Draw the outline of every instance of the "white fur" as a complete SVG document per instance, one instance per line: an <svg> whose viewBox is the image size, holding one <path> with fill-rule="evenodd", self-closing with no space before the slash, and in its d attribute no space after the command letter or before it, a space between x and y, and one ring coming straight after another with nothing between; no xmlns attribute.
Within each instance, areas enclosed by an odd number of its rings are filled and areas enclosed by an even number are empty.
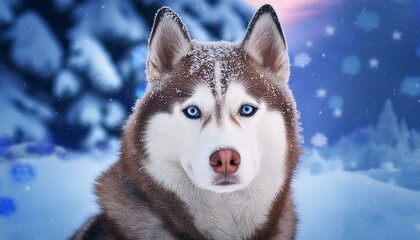
<svg viewBox="0 0 420 240"><path fill-rule="evenodd" d="M220 79L221 75L220 62L216 60L214 64L214 69L215 87L216 91L217 99L221 99L220 98L222 94L222 87Z"/></svg>
<svg viewBox="0 0 420 240"><path fill-rule="evenodd" d="M257 228L266 221L272 202L284 182L285 170L284 158L286 149L286 134L283 117L279 112L267 110L266 106L263 102L259 103L246 93L245 89L240 83L231 83L222 99L222 122L221 126L217 124L214 114L217 100L212 94L211 89L204 85L197 86L194 95L183 103L175 104L171 113L159 113L152 116L147 125L146 144L146 150L150 157L146 169L152 177L166 188L176 193L182 201L186 203L198 229L211 239L233 239L239 236L243 238L250 237ZM241 163L237 173L240 183L227 186L212 186L212 179L215 174L209 163L209 156L219 147L230 147L235 149L241 154ZM249 103L260 108L254 116L246 118L237 114L240 106L245 103ZM186 118L182 112L185 107L191 105L199 106L203 118L194 120ZM212 117L210 122L203 129L203 122L208 116ZM240 124L239 127L230 120L231 113Z"/></svg>

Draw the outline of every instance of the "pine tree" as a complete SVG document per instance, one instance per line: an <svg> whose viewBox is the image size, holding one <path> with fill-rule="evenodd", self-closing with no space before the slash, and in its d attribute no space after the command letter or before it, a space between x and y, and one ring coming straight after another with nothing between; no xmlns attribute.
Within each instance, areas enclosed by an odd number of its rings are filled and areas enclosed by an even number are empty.
<svg viewBox="0 0 420 240"><path fill-rule="evenodd" d="M381 143L386 145L395 147L399 139L400 132L397 117L394 111L391 100L388 99L385 103L383 110L380 115L378 122L375 129L376 135L374 140Z"/></svg>
<svg viewBox="0 0 420 240"><path fill-rule="evenodd" d="M0 37L0 73L5 76L13 70L16 77L22 80L21 95L25 96L29 105L33 102L40 103L49 114L49 118L30 113L34 108L22 107L19 101L4 101L10 111L27 117L24 123L18 126L10 121L0 127L0 133L5 132L10 141L51 141L66 147L87 148L106 146L109 140L119 136L122 123L130 111L136 98L141 96L146 85L145 66L147 54L147 41L155 12L163 5L169 6L179 13L190 29L191 36L200 40L235 40L241 38L254 11L239 0L218 1L198 0L193 3L185 0L174 1L126 0L83 0L19 1L1 0L0 5L0 34L6 37ZM29 128L31 122L43 130L46 134L33 134ZM5 99L15 99L9 96L13 90L3 93ZM0 85L13 79L2 78Z"/></svg>

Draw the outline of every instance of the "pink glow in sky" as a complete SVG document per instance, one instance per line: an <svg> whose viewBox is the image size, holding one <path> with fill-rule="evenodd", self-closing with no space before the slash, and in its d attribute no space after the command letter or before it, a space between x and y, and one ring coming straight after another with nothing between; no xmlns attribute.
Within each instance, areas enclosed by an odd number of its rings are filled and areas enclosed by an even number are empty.
<svg viewBox="0 0 420 240"><path fill-rule="evenodd" d="M328 7L339 2L341 0L244 0L248 3L255 8L259 8L261 6L265 4L271 4L276 11L279 18L282 22L293 23L299 22L304 20L310 17L316 16L323 13Z"/></svg>

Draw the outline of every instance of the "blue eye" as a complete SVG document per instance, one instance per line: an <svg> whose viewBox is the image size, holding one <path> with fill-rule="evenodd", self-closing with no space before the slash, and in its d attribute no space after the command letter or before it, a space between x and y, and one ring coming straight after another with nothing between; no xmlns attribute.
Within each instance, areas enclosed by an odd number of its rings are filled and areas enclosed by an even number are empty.
<svg viewBox="0 0 420 240"><path fill-rule="evenodd" d="M183 111L184 115L188 118L193 119L197 119L201 117L201 112L199 108L195 106L190 106L186 108Z"/></svg>
<svg viewBox="0 0 420 240"><path fill-rule="evenodd" d="M239 112L241 116L246 117L250 117L254 115L258 109L259 108L257 108L253 106L248 104L245 104L241 106Z"/></svg>

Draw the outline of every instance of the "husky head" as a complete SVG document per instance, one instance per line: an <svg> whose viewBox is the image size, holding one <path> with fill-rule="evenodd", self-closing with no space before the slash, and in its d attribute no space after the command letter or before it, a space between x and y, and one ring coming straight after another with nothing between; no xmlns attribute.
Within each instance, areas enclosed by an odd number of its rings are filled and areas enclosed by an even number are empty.
<svg viewBox="0 0 420 240"><path fill-rule="evenodd" d="M179 191L180 186L188 186L192 184L202 190L211 190L215 192L232 192L249 188L258 188L266 183L278 185L287 180L293 170L299 149L297 137L297 121L295 103L288 86L289 64L285 41L278 19L271 6L265 5L259 9L251 21L243 41L234 43L224 42L204 43L192 40L183 22L171 9L164 7L157 12L149 41L149 54L147 64L148 88L144 97L138 101L125 130L133 133L134 148L141 151L143 158L141 164L155 180L172 190Z"/></svg>

